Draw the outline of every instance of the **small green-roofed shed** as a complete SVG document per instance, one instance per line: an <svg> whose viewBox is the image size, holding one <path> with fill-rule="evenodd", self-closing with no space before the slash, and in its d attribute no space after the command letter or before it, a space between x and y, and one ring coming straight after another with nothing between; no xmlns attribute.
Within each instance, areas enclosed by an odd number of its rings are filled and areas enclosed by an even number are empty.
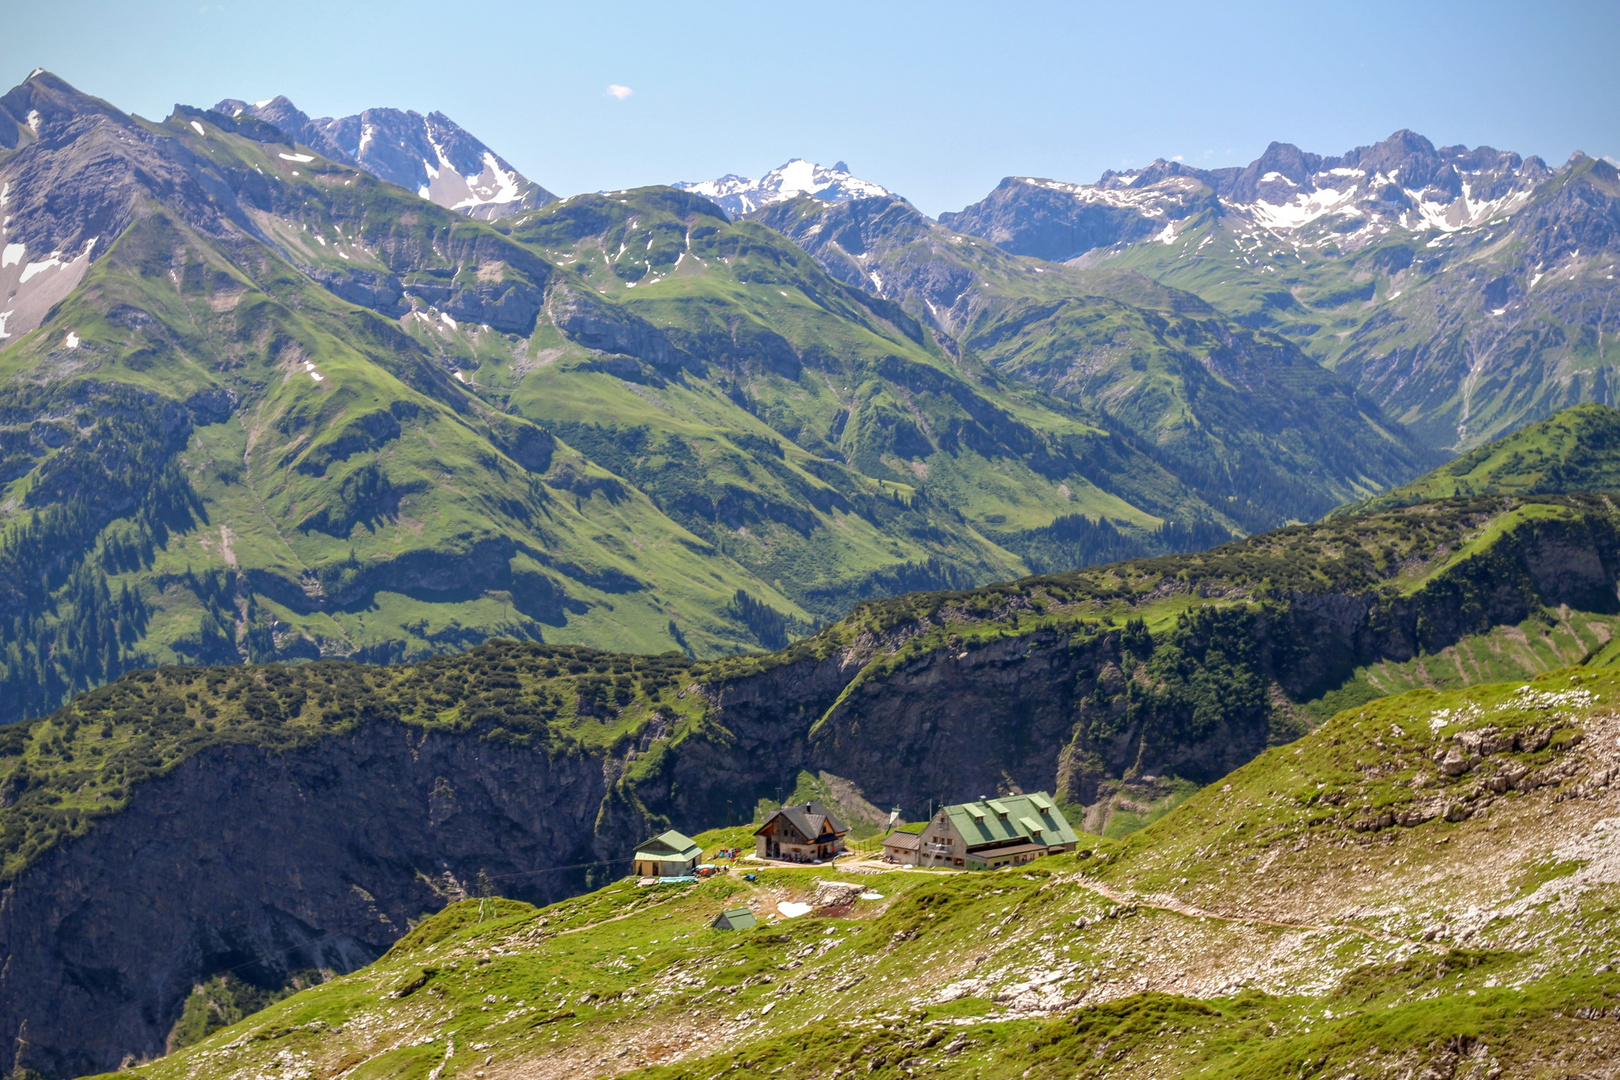
<svg viewBox="0 0 1620 1080"><path fill-rule="evenodd" d="M702 849L693 839L677 831L669 830L637 847L633 857L634 873L639 876L652 877L683 876L692 873L702 855Z"/></svg>
<svg viewBox="0 0 1620 1080"><path fill-rule="evenodd" d="M712 928L724 930L738 930L750 928L757 925L757 920L751 911L745 907L724 910L711 924Z"/></svg>

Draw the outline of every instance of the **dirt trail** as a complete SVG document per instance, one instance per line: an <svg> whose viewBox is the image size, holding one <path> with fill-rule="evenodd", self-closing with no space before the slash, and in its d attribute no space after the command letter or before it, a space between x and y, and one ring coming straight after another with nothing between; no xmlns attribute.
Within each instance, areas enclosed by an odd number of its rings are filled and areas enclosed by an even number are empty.
<svg viewBox="0 0 1620 1080"><path fill-rule="evenodd" d="M1391 944L1403 944L1432 949L1434 944L1414 940L1353 924L1318 924L1294 921L1269 919L1257 916L1229 915L1191 905L1167 894L1153 894L1145 897L1123 891L1082 875L1075 879L1076 883L1116 903L1167 911L1191 918L1205 918L1228 922L1330 933L1353 933Z"/></svg>

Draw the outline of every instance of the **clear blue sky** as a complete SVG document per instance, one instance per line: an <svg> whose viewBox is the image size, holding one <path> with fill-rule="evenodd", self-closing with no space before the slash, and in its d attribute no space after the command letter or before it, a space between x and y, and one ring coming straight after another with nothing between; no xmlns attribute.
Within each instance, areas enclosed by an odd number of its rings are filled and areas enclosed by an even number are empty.
<svg viewBox="0 0 1620 1080"><path fill-rule="evenodd" d="M189 2L0 1L0 80L11 85L39 65L126 110L161 119L176 101L205 106L227 96L253 100L284 93L311 115L342 115L376 105L444 111L537 181L560 194L741 173L755 176L794 156L847 161L857 174L893 188L932 215L979 199L1006 174L1031 174L1080 181L1164 155L1210 166L1247 163L1274 139L1333 154L1410 126L1440 144L1487 144L1561 162L1575 149L1620 158L1620 2L1335 3L880 3L534 3Z"/></svg>

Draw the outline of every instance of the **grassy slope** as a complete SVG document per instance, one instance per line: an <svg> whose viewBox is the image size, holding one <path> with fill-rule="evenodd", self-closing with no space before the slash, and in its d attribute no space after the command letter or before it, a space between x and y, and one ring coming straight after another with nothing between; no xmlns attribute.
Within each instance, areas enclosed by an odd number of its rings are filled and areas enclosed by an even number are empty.
<svg viewBox="0 0 1620 1080"><path fill-rule="evenodd" d="M1009 532L1046 527L1058 514L1084 514L1144 535L1166 518L1210 513L1207 507L1160 467L1120 449L1085 417L1027 390L1002 385L981 366L949 357L904 313L833 281L800 250L757 224L729 224L705 201L664 189L570 199L517 221L512 236L579 274L589 286L651 322L705 367L637 385L598 375L587 398L558 392L575 374L562 362L532 372L480 371L479 385L511 386L512 404L605 456L620 450L612 464L671 506L707 503L712 507L680 515L692 528L709 528L763 575L806 578L797 597L824 613L844 611L861 593L836 583L891 566L895 555L993 571L1023 567L1021 559L995 542ZM865 525L826 507L863 494L897 497L912 513ZM745 452L761 436L788 452L778 467ZM673 438L688 443L690 455L655 454ZM837 517L840 529L793 526L795 519L829 525ZM728 427L741 436L710 451Z"/></svg>
<svg viewBox="0 0 1620 1080"><path fill-rule="evenodd" d="M1080 855L1047 858L1019 871L979 874L793 869L648 891L625 882L541 911L501 900L463 902L425 922L374 966L296 995L191 1048L134 1070L152 1077L209 1077L288 1067L358 1076L950 1076L976 1077L1393 1075L1427 1067L1463 1074L1555 1075L1599 1066L1620 1050L1605 1016L1620 988L1611 916L1620 894L1608 824L1615 814L1615 674L1564 670L1534 682L1417 692L1344 713L1294 745L1275 749L1122 843L1094 839ZM875 897L797 920L772 918L783 900L829 901L843 879ZM705 928L720 909L742 903L763 917L759 929L729 933Z"/></svg>
<svg viewBox="0 0 1620 1080"><path fill-rule="evenodd" d="M1387 510L1442 498L1480 495L1552 494L1579 491L1609 493L1620 489L1620 411L1594 402L1570 408L1481 447L1455 461L1391 492L1339 509L1334 516Z"/></svg>

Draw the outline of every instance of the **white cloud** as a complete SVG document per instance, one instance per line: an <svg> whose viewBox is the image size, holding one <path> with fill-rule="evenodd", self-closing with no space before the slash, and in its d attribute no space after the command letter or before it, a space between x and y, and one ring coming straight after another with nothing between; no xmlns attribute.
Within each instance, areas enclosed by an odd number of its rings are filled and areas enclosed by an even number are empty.
<svg viewBox="0 0 1620 1080"><path fill-rule="evenodd" d="M1179 155L1179 154L1174 156L1169 160L1176 162L1184 162L1184 155Z"/></svg>
<svg viewBox="0 0 1620 1080"><path fill-rule="evenodd" d="M633 91L630 87L618 84L610 84L606 91L608 95L620 100L623 100L632 95Z"/></svg>

